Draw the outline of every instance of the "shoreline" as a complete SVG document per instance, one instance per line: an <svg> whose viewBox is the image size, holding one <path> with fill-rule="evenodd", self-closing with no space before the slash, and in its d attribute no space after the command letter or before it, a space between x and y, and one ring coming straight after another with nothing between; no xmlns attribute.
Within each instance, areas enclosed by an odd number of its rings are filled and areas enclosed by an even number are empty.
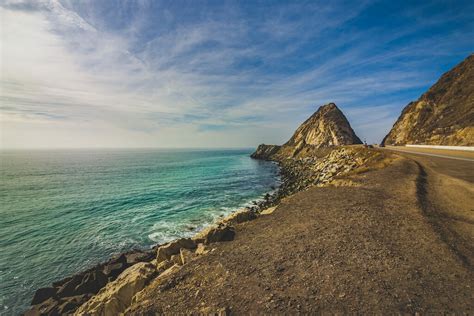
<svg viewBox="0 0 474 316"><path fill-rule="evenodd" d="M224 217L198 231L190 238L183 238L160 244L156 244L147 249L134 249L114 255L109 259L90 268L58 281L53 282L51 287L41 288L37 290L33 296L30 309L26 311L24 315L37 315L42 313L44 309L56 311L60 313L72 313L87 303L97 294L101 292L107 285L113 283L126 270L138 264L151 264L159 253L159 249L178 243L183 240L200 240L207 244L212 242L232 240L234 235L233 226L271 213L263 211L276 207L286 197L314 185L326 185L338 176L364 164L364 159L356 163L350 162L344 166L339 166L341 161L348 160L352 161L354 152L348 147L335 148L323 157L310 159L276 159L271 161L277 164L279 168L280 185L271 192L266 193L263 198L251 201L249 206L237 209ZM175 266L180 259L173 255L169 255L164 262L175 264L173 265L166 264L166 271ZM321 172L307 172L314 163L320 163L319 168ZM212 237L208 243L209 234L215 234L219 237ZM180 245L177 253L180 254ZM198 245L193 245L193 249Z"/></svg>
<svg viewBox="0 0 474 316"><path fill-rule="evenodd" d="M192 257L183 264L152 277L144 287L135 287L134 296L124 297L115 290L128 284L141 275L128 272L129 280L123 279L104 290L79 310L77 314L111 314L140 315L213 314L217 315L282 314L360 313L365 314L398 312L403 314L430 313L468 313L473 310L472 295L473 276L471 266L467 266L464 258L472 259L472 248L465 238L473 234L445 221L445 217L431 217L426 207L435 206L434 210L450 216L463 215L466 220L473 219L468 212L473 196L468 183L445 176L443 166L430 168L430 163L439 161L425 158L415 160L387 152L387 160L370 162L360 169L332 181L330 185L314 186L283 199L271 216L263 216L234 225L235 238L231 241L217 242L207 245L209 253ZM440 240L446 228L462 234L457 239ZM124 303L123 307L108 306L108 302L116 299ZM181 249L181 255L192 255L192 250ZM450 161L450 168L458 169L456 162ZM432 204L420 203L420 198L427 200ZM420 197L420 186L426 189ZM194 253L201 253L198 247Z"/></svg>
<svg viewBox="0 0 474 316"><path fill-rule="evenodd" d="M134 265L141 262L150 262L155 259L156 255L157 249L171 242L185 238L185 236L180 238L161 243L155 243L149 246L138 247L112 254L109 258L82 270L58 280L53 281L50 286L39 288L34 292L28 309L22 313L25 315L36 315L41 314L34 308L48 301L51 303L62 298L61 295L65 295L64 298L74 298L67 304L65 312L71 313L96 294L109 283L114 281L122 272ZM265 193L259 198L246 202L240 207L236 208L226 215L220 215L212 222L202 225L199 230L192 230L192 236L187 238L193 238L212 227L218 226L239 212L248 210L257 213L267 208L268 203L276 204L279 200L280 193L280 189L285 182L281 165L275 161L270 161L278 166L277 186ZM56 291L52 290L72 282L77 286L73 288L70 286L63 290ZM85 279L87 284L84 289L75 290ZM106 271L105 278L97 277L97 271Z"/></svg>

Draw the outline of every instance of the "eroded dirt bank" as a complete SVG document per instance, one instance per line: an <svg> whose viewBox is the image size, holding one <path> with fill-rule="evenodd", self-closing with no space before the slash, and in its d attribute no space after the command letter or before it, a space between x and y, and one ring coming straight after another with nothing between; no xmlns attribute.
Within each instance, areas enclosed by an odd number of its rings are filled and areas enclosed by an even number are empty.
<svg viewBox="0 0 474 316"><path fill-rule="evenodd" d="M413 160L399 159L386 168L359 174L337 182L339 186L313 187L283 200L273 213L235 226L234 241L213 243L208 254L197 257L172 274L155 279L139 293L130 307L126 310L126 314L174 314L207 313L236 314L341 312L376 313L413 312L438 313L444 312L474 313L474 282L472 242L474 227L471 207L474 201L472 184L435 173ZM451 185L453 180L460 187L438 194L444 185Z"/></svg>

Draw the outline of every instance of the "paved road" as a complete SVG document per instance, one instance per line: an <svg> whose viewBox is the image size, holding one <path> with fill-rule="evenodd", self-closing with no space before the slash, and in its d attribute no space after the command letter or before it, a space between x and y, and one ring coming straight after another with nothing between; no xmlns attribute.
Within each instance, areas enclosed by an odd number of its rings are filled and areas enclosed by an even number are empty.
<svg viewBox="0 0 474 316"><path fill-rule="evenodd" d="M474 183L474 152L470 152L450 150L430 149L423 148L403 147L388 146L383 149L386 150L397 151L400 155L410 158L439 173L443 174L472 183Z"/></svg>

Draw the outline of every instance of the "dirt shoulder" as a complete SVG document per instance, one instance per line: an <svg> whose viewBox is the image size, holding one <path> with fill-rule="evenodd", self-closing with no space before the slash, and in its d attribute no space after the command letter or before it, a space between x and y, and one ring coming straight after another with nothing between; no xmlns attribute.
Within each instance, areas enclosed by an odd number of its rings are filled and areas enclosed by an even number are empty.
<svg viewBox="0 0 474 316"><path fill-rule="evenodd" d="M472 192L462 181L457 184L468 191L452 190L441 198L439 193L443 186L452 183L449 177L434 172L413 160L399 159L384 169L362 173L340 181L340 186L312 187L283 200L273 213L235 226L235 240L211 244L213 250L182 266L177 272L154 280L138 295L127 314L152 314L156 313L175 314L203 313L244 314L286 314L323 312L362 313L426 312L437 313L445 312L474 313L474 288L473 253L469 243L473 235ZM452 224L453 218L462 219L462 224Z"/></svg>

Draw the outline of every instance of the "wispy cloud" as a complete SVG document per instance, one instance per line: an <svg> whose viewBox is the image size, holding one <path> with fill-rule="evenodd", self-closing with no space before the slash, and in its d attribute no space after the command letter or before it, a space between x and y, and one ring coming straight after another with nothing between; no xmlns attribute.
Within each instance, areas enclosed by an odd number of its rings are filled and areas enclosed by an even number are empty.
<svg viewBox="0 0 474 316"><path fill-rule="evenodd" d="M380 140L406 104L417 97L445 71L473 51L474 5L470 2L447 5L441 2L394 5L388 2L370 1L349 4L340 1L279 4L252 2L209 3L142 1L67 1L44 0L40 1L1 1L2 34L1 118L1 140L4 147L93 146L252 146L261 142L283 143L295 128L320 105L332 101L340 105L361 137L371 142Z"/></svg>

